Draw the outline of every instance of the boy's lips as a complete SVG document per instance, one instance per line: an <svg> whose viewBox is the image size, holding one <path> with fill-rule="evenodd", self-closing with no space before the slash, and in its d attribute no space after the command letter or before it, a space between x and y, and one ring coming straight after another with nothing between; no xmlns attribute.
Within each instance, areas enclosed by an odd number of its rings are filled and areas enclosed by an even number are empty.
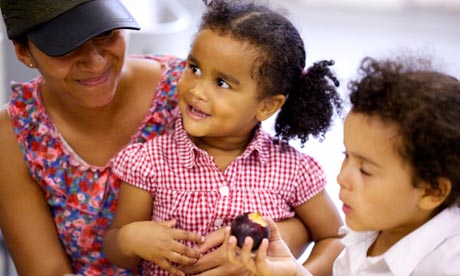
<svg viewBox="0 0 460 276"><path fill-rule="evenodd" d="M352 208L348 205L347 204L343 204L342 209L343 213L346 215L351 212Z"/></svg>

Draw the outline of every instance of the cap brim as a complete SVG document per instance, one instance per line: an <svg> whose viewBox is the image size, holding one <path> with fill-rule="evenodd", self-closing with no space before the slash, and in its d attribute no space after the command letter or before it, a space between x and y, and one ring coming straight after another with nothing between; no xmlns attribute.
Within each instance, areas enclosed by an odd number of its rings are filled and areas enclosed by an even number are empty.
<svg viewBox="0 0 460 276"><path fill-rule="evenodd" d="M74 50L93 37L110 30L117 29L130 29L139 30L140 28L138 24L127 10L119 1L111 0L95 0L80 5L35 28L28 33L28 37L36 47L49 56L62 56Z"/></svg>

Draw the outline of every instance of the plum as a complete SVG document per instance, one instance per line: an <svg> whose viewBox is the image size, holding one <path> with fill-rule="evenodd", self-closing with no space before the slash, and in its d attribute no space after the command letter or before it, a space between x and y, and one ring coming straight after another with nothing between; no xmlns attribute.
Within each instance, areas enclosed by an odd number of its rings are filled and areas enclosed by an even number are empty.
<svg viewBox="0 0 460 276"><path fill-rule="evenodd" d="M264 238L269 238L270 232L268 224L261 215L260 213L254 212L247 212L237 216L234 220L231 225L231 234L237 238L237 245L241 248L243 244L246 237L249 236L253 239L254 243L253 244L252 250L257 250L261 243Z"/></svg>

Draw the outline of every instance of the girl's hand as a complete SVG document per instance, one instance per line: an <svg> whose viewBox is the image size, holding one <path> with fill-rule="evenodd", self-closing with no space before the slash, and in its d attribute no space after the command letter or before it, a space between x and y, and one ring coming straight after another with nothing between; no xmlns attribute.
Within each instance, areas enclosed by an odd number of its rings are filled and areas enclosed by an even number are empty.
<svg viewBox="0 0 460 276"><path fill-rule="evenodd" d="M198 234L174 228L176 224L175 220L161 222L153 221L136 221L125 225L120 228L112 228L107 231L104 241L104 249L107 256L111 262L118 266L126 268L135 268L142 259L155 263L163 269L167 271L172 275L184 276L184 273L177 268L177 264L182 265L186 265L194 263L200 256L200 252L183 244L179 241L189 241L197 243L203 242L204 238Z"/></svg>
<svg viewBox="0 0 460 276"><path fill-rule="evenodd" d="M198 250L188 247L179 241L203 242L203 239L200 235L186 231L172 228L176 225L176 220L171 220L163 222L149 221L133 223L133 226L139 225L139 229L135 230L139 235L139 238L143 236L142 234L149 234L149 238L145 238L139 239L133 248L133 253L141 258L154 263L166 270L173 275L184 275L174 264L185 265L195 263L200 256ZM120 230L120 235L123 235L123 229Z"/></svg>
<svg viewBox="0 0 460 276"><path fill-rule="evenodd" d="M230 228L226 227L225 234L227 259L231 262L246 269L255 275L263 276L288 275L307 276L311 274L299 264L295 258L291 253L286 243L282 240L276 225L271 218L266 218L270 228L270 240L264 239L259 248L254 256L251 250L253 243L252 238L248 237L246 238L242 248L240 249L236 246L237 241L235 236L230 236Z"/></svg>
<svg viewBox="0 0 460 276"><path fill-rule="evenodd" d="M208 235L203 243L198 246L198 251L203 254L216 246L220 246L219 248L203 256L194 264L180 267L178 268L186 274L194 274L199 273L198 276L219 276L224 275L229 276L233 275L240 276L252 275L245 269L230 262L226 256L226 243L224 243L224 232L225 228L222 228Z"/></svg>

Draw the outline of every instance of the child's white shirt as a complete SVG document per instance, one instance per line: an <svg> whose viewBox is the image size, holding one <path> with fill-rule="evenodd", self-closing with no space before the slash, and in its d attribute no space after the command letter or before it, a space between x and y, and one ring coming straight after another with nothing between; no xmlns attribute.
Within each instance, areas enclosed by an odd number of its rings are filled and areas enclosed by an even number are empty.
<svg viewBox="0 0 460 276"><path fill-rule="evenodd" d="M342 241L346 247L341 253L334 263L333 274L337 276L366 275L373 276L393 275L398 276L423 276L460 275L460 209L457 207L451 207L446 209L399 241L383 254L379 256L371 257L366 256L367 251L377 237L377 232L373 231L369 232L354 232L344 227L339 231L347 233Z"/></svg>

